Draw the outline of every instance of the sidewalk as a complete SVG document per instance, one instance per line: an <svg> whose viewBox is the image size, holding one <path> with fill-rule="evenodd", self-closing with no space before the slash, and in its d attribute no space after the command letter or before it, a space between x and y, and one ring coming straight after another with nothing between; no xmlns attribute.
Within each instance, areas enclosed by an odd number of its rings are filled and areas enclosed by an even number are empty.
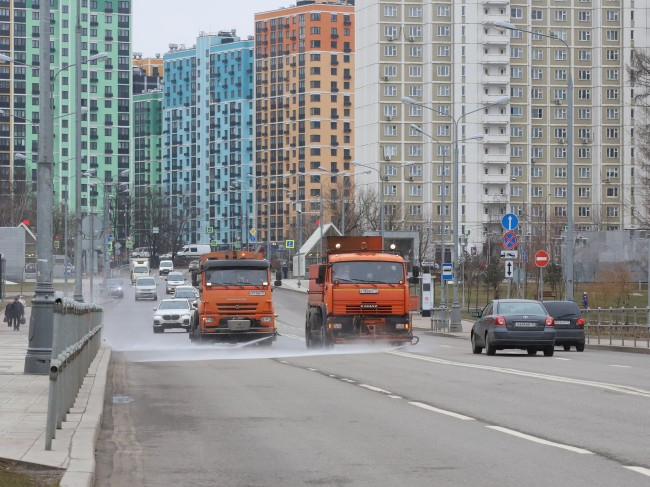
<svg viewBox="0 0 650 487"><path fill-rule="evenodd" d="M67 415L61 429L56 430L51 451L45 451L45 435L49 390L49 376L24 374L24 365L28 342L30 307L26 311L27 323L15 331L4 323L0 323L0 458L8 459L59 468L66 470L60 485L64 487L93 486L95 463L95 445L101 424L106 380L111 352L110 347L100 349L87 374L74 406Z"/></svg>
<svg viewBox="0 0 650 487"><path fill-rule="evenodd" d="M430 317L424 317L418 312L412 312L412 319L414 332L431 336L442 336L470 340L470 333L473 325L473 321L465 319L461 320L462 328L461 332L432 331L432 323ZM631 339L626 339L624 343L619 339L613 339L610 346L609 338L601 338L600 343L597 343L597 337L591 337L585 345L585 349L619 351L635 353L650 354L650 349L646 345L646 341L638 342L638 346L635 348ZM309 283L308 279L301 280L298 287L298 279L283 279L281 288L291 291L306 293Z"/></svg>

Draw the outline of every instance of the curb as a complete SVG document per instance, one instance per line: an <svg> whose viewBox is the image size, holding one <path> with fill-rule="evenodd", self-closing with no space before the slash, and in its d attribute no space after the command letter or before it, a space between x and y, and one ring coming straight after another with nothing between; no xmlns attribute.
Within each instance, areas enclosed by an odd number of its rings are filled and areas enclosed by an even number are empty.
<svg viewBox="0 0 650 487"><path fill-rule="evenodd" d="M95 448L102 421L105 394L108 370L111 356L111 348L102 346L85 380L92 378L92 383L88 391L84 414L72 438L70 449L70 461L59 487L74 487L85 486L90 487L94 486L95 466Z"/></svg>

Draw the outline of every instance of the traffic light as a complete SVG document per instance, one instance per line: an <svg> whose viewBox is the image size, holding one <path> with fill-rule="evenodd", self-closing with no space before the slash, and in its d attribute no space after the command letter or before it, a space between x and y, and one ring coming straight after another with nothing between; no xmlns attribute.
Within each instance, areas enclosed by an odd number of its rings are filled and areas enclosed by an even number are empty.
<svg viewBox="0 0 650 487"><path fill-rule="evenodd" d="M29 219L23 219L22 222L24 225L29 226L30 224L30 223Z"/></svg>

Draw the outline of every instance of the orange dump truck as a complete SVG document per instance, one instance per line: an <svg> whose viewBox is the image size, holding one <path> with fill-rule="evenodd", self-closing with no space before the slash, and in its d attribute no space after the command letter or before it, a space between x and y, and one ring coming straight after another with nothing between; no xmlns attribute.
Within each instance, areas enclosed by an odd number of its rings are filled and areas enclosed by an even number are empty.
<svg viewBox="0 0 650 487"><path fill-rule="evenodd" d="M329 347L340 343L363 342L382 342L397 345L414 342L409 311L409 289L404 258L399 255L382 251L382 236L364 237L328 237L326 246L327 258L325 263L311 265L309 271L308 309L306 314L305 335L307 347L311 348L320 346Z"/></svg>
<svg viewBox="0 0 650 487"><path fill-rule="evenodd" d="M261 344L270 344L276 339L277 333L272 297L271 277L269 262L262 255L251 252L223 251L207 253L201 256L199 269L192 274L192 284L201 290L197 308L192 319L189 335L190 340L201 342L208 340L233 342L261 340Z"/></svg>

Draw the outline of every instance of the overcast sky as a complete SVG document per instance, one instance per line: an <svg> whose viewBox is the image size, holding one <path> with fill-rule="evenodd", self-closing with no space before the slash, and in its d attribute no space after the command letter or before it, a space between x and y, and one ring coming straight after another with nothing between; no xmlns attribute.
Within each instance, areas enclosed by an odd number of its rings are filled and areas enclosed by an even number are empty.
<svg viewBox="0 0 650 487"><path fill-rule="evenodd" d="M245 38L254 33L254 14L289 6L297 2L289 0L133 0L132 12L133 16L133 52L141 52L144 57L152 57L157 53L163 54L168 51L169 43L184 44L189 48L193 45L200 32L215 32L236 29L238 36Z"/></svg>

